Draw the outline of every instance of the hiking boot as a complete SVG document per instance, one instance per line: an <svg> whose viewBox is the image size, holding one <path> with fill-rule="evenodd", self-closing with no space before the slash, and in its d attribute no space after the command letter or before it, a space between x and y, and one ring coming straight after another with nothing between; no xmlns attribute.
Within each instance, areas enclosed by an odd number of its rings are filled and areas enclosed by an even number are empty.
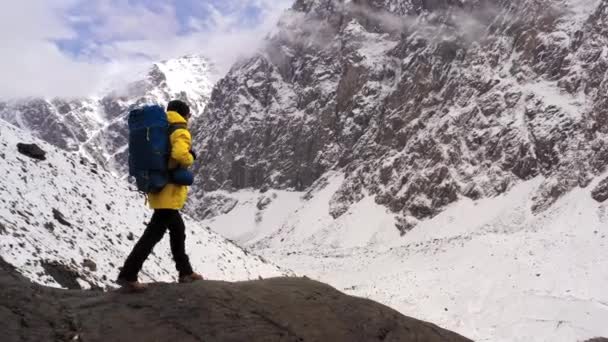
<svg viewBox="0 0 608 342"><path fill-rule="evenodd" d="M193 272L192 274L185 276L183 276L179 277L179 283L191 283L197 281L204 280L203 276L199 274Z"/></svg>
<svg viewBox="0 0 608 342"><path fill-rule="evenodd" d="M116 282L121 288L130 292L142 292L144 291L149 287L145 284L141 283L137 281L129 281L125 279L119 278Z"/></svg>

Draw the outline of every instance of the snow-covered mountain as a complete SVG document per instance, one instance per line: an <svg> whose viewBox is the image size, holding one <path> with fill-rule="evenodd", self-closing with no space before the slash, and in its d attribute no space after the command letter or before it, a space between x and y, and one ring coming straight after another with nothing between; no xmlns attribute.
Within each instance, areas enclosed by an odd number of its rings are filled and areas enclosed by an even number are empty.
<svg viewBox="0 0 608 342"><path fill-rule="evenodd" d="M215 208L218 215L201 222L205 225L271 260L275 260L299 274L326 282L349 294L374 299L405 314L413 314L478 341L507 342L551 341L556 342L585 341L593 337L608 336L608 292L604 290L608 280L608 202L601 204L591 198L592 190L601 178L596 178L587 189L578 188L565 195L540 215L530 210L536 190L544 181L542 176L520 183L502 195L476 200L464 199L450 205L439 215L420 224L402 238L395 228L396 219L389 209L375 203L373 196L367 195L336 220L330 214L333 194L347 181L344 174L335 171L323 177L306 192L271 190L265 192L242 190L232 193L220 191L211 195L223 199L223 205Z"/></svg>
<svg viewBox="0 0 608 342"><path fill-rule="evenodd" d="M194 115L200 115L208 102L216 75L213 64L204 57L192 55L156 63L140 73L136 70L130 72L129 76L119 75L109 79L102 95L76 99L45 99L41 98L13 100L0 104L0 118L31 132L36 136L56 146L69 151L80 151L108 169L123 174L127 167L127 127L125 116L134 107L152 103L164 105L172 99L183 99L191 104Z"/></svg>
<svg viewBox="0 0 608 342"><path fill-rule="evenodd" d="M408 314L418 315L479 341L581 341L608 333L604 323L608 318L606 239L608 184L608 2L597 0L436 0L297 0L259 54L237 64L215 87L207 109L194 125L194 140L202 154L197 163L198 176L189 212L214 230L295 271L328 282L349 293L372 298Z"/></svg>
<svg viewBox="0 0 608 342"><path fill-rule="evenodd" d="M112 286L119 268L144 229L152 213L146 208L145 199L121 180L76 153L61 150L32 136L28 133L0 120L0 172L3 176L0 188L0 257L17 267L22 274L41 284L66 287L101 288ZM287 272L257 256L253 255L194 221L186 217L187 235L187 248L194 268L210 279L233 280L242 280L283 275ZM146 263L141 275L143 281L172 281L177 277L171 255L167 236L159 245ZM46 153L46 160L37 160L19 153L17 143L37 143Z"/></svg>
<svg viewBox="0 0 608 342"><path fill-rule="evenodd" d="M546 209L559 198L576 187L587 187L592 179L604 171L608 162L608 80L605 73L608 68L608 2L599 0L431 1L399 0L298 0L259 54L234 66L215 88L207 110L196 125L198 149L206 152L199 162L200 190L259 188L305 190L329 170L341 170L347 178L333 196L330 212L336 219L370 193L375 202L389 208L398 217L397 227L403 234L423 220L436 216L448 205L464 198L477 199L500 195L522 182L541 176L542 180L530 205L538 212Z"/></svg>

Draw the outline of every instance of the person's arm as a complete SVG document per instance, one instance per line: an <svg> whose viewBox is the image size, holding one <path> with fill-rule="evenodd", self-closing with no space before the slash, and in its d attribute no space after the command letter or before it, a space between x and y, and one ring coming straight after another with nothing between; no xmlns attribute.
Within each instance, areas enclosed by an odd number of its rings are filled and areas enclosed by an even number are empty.
<svg viewBox="0 0 608 342"><path fill-rule="evenodd" d="M171 152L171 158L177 161L180 165L184 167L188 167L192 165L195 160L190 152L191 148L191 136L190 132L186 129L177 129L171 136L171 143L172 147Z"/></svg>

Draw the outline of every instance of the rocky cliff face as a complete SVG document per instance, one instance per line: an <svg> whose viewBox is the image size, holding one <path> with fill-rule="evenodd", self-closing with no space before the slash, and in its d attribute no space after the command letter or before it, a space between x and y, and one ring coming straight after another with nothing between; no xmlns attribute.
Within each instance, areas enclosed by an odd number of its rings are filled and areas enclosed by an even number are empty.
<svg viewBox="0 0 608 342"><path fill-rule="evenodd" d="M374 195L376 202L389 207L399 218L399 229L404 233L419 221L435 215L460 197L479 198L501 194L519 182L540 176L545 179L530 206L536 211L544 210L562 195L575 187L584 187L605 169L608 159L608 49L608 4L604 1L574 1L518 0L514 1L404 0L298 0L282 19L277 30L259 54L234 66L227 76L217 84L206 111L194 126L199 149L206 151L197 167L205 190L263 187L306 189L330 169L345 171L347 178L334 196L330 213L336 218L366 194Z"/></svg>
<svg viewBox="0 0 608 342"><path fill-rule="evenodd" d="M128 136L126 115L132 108L146 104L154 103L163 105L175 98L186 100L190 103L195 114L201 113L205 108L210 96L214 74L213 65L205 58L198 56L188 56L157 63L147 70L140 79L123 84L113 84L114 89L104 91L102 95L78 99L44 99L40 98L15 100L0 104L0 118L30 132L44 140L67 151L80 151L93 158L96 162L117 173L124 174L127 169L127 148Z"/></svg>

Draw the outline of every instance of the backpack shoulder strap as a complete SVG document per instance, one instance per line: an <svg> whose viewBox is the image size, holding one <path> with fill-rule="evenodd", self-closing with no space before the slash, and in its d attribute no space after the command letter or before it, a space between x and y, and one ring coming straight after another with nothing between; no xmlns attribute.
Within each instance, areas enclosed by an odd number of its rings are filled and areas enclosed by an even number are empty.
<svg viewBox="0 0 608 342"><path fill-rule="evenodd" d="M182 123L177 123L179 124L170 124L169 126L168 133L170 137L176 130L181 129L186 129L187 131L187 125Z"/></svg>

